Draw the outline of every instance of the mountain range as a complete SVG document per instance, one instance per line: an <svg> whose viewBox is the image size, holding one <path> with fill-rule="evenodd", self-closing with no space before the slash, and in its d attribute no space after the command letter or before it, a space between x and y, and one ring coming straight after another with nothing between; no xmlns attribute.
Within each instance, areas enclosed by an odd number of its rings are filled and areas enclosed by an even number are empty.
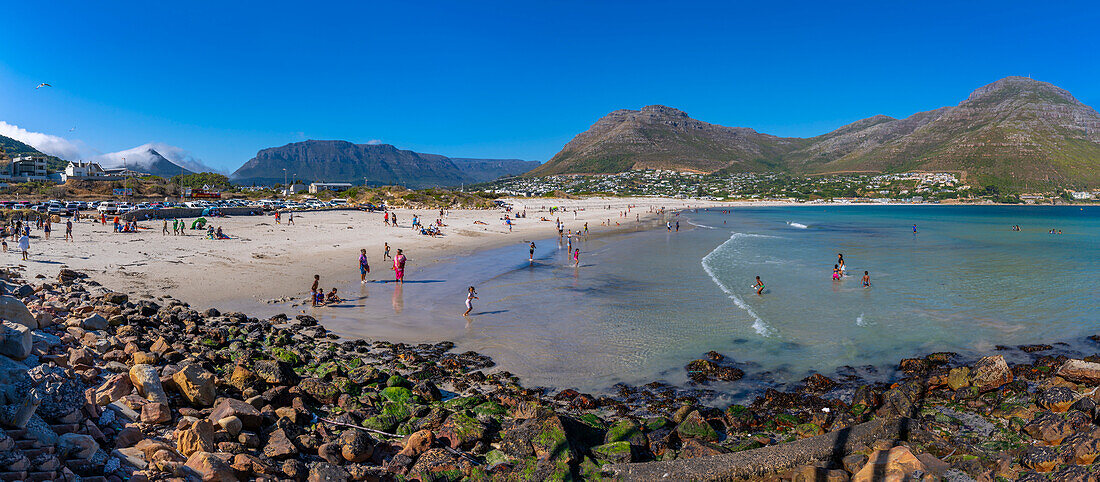
<svg viewBox="0 0 1100 482"><path fill-rule="evenodd" d="M482 159L454 158L399 149L389 144L358 144L337 140L308 140L277 147L263 149L231 175L233 182L240 184L275 184L284 182L284 176L295 177L303 181L332 182L349 182L355 184L382 185L402 185L410 188L447 187L488 181L504 176L521 174L539 166L538 162L513 159Z"/></svg>
<svg viewBox="0 0 1100 482"><path fill-rule="evenodd" d="M674 108L657 105L611 112L565 145L552 159L527 174L531 176L610 173L650 168L703 172L780 172L792 174L819 174L835 172L896 172L914 170L957 171L970 183L1015 187L1077 185L1100 186L1100 113L1053 84L1022 77L1008 77L977 89L957 105L917 113L903 119L879 115L858 121L825 134L809 138L778 137L742 127L728 127L699 121Z"/></svg>

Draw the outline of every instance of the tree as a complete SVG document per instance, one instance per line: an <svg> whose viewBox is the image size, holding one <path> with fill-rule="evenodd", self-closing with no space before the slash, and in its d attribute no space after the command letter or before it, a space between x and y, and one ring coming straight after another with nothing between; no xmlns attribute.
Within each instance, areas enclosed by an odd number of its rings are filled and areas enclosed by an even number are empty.
<svg viewBox="0 0 1100 482"><path fill-rule="evenodd" d="M220 189L225 189L231 186L230 182L227 176L221 174L208 172L178 175L171 178L171 183L200 190L204 186L209 186Z"/></svg>

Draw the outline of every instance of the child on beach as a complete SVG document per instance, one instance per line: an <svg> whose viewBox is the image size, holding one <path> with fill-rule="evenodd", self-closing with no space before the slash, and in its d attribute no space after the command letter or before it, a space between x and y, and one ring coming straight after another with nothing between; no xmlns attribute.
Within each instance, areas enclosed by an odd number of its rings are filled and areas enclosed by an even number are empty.
<svg viewBox="0 0 1100 482"><path fill-rule="evenodd" d="M333 287L328 294L325 299L325 303L339 303L343 301L337 294L337 288Z"/></svg>
<svg viewBox="0 0 1100 482"><path fill-rule="evenodd" d="M573 255L574 263L575 267L579 267L579 248L575 248Z"/></svg>
<svg viewBox="0 0 1100 482"><path fill-rule="evenodd" d="M406 258L401 249L397 249L397 255L393 259L393 269L395 272L395 282L403 284L404 273L406 261Z"/></svg>
<svg viewBox="0 0 1100 482"><path fill-rule="evenodd" d="M762 281L761 280L760 276L756 276L756 281L754 285L753 284L753 288L756 288L756 292L758 295L762 295L762 291L763 291L765 287Z"/></svg>
<svg viewBox="0 0 1100 482"><path fill-rule="evenodd" d="M325 303L325 299L324 292L323 288L319 288L314 292L312 294L313 302L313 306L323 306Z"/></svg>
<svg viewBox="0 0 1100 482"><path fill-rule="evenodd" d="M316 274L315 273L313 282L311 288L311 292L314 293L319 289L319 278L320 278L318 274Z"/></svg>
<svg viewBox="0 0 1100 482"><path fill-rule="evenodd" d="M28 253L29 249L29 237L27 234L23 234L18 241L18 246L22 253L22 258L24 261L29 259Z"/></svg>
<svg viewBox="0 0 1100 482"><path fill-rule="evenodd" d="M472 309L472 301L479 298L476 295L476 291L474 286L469 286L468 290L468 294L465 303L467 308L463 315L463 316L467 316L471 313Z"/></svg>
<svg viewBox="0 0 1100 482"><path fill-rule="evenodd" d="M865 271L864 275L862 278L862 286L866 288L870 286L869 283L869 272Z"/></svg>
<svg viewBox="0 0 1100 482"><path fill-rule="evenodd" d="M532 241L530 242L529 243L529 261L533 263L533 255L536 248L536 244Z"/></svg>
<svg viewBox="0 0 1100 482"><path fill-rule="evenodd" d="M841 276L841 271L839 267L839 265L834 265L834 269L833 271L832 278L835 282L836 281L840 280Z"/></svg>

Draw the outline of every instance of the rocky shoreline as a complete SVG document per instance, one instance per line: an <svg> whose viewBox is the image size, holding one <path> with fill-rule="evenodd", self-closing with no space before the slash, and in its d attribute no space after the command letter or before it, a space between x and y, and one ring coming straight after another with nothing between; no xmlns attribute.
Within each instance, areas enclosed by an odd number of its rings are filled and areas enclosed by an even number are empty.
<svg viewBox="0 0 1100 482"><path fill-rule="evenodd" d="M759 478L777 480L969 480L1099 480L1100 468L1091 465L1100 452L1096 385L1100 385L1100 354L1076 359L1050 353L1050 345L1018 347L1029 362L1010 365L998 354L965 365L955 353L939 353L901 361L896 382L864 384L840 397L837 380L813 374L791 391L768 389L750 404L719 408L703 405L692 392L656 382L642 387L620 386L612 396L524 388L517 378L476 352L454 353L452 343L411 345L338 339L309 316L257 319L241 313L199 312L170 297L134 299L105 289L81 273L63 268L56 279L26 283L13 273L3 273L9 295L0 296L0 480L310 480L562 480L647 477L647 470L664 470L667 478ZM728 466L830 441L873 424L892 426L899 423L907 428L896 435L850 442L820 457L807 454L749 468ZM695 382L741 379L745 373L712 351L686 367Z"/></svg>

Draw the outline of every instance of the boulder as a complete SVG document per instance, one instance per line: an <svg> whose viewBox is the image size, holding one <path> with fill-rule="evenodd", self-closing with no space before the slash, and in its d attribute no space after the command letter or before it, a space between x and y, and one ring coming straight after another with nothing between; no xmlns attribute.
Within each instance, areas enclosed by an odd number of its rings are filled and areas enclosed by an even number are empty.
<svg viewBox="0 0 1100 482"><path fill-rule="evenodd" d="M996 389L1013 381L1013 375L1002 355L984 357L978 360L974 365L971 371L971 385L976 387L983 392Z"/></svg>
<svg viewBox="0 0 1100 482"><path fill-rule="evenodd" d="M928 468L905 447L898 446L887 450L877 450L871 454L867 463L856 473L851 478L851 482L864 482L885 481L921 480L923 473L928 472Z"/></svg>
<svg viewBox="0 0 1100 482"><path fill-rule="evenodd" d="M0 355L4 355L17 360L22 360L26 358L31 354L32 344L32 332L30 328L24 325L4 320L0 329Z"/></svg>
<svg viewBox="0 0 1100 482"><path fill-rule="evenodd" d="M205 451L201 451L190 454L185 465L199 474L204 482L235 482L239 480L230 464L221 458L216 454Z"/></svg>
<svg viewBox="0 0 1100 482"><path fill-rule="evenodd" d="M720 438L717 433L704 418L700 415L698 411L694 410L690 412L676 428L676 431L681 439L696 438L701 440L711 442L716 441Z"/></svg>
<svg viewBox="0 0 1100 482"><path fill-rule="evenodd" d="M168 399L161 382L160 377L155 367L145 364L141 364L132 366L129 372L129 379L140 395L150 401L164 404L168 404Z"/></svg>
<svg viewBox="0 0 1100 482"><path fill-rule="evenodd" d="M1077 396L1073 390L1065 387L1052 387L1042 391L1037 398L1038 405L1051 411L1057 413L1061 413L1067 411L1076 400Z"/></svg>
<svg viewBox="0 0 1100 482"><path fill-rule="evenodd" d="M956 391L962 388L964 388L970 385L970 371L969 367L958 367L950 370L948 375L947 384L952 391Z"/></svg>
<svg viewBox="0 0 1100 482"><path fill-rule="evenodd" d="M156 402L150 402L142 406L141 415L141 420L143 423L156 424L160 424L170 422L172 419L172 414L171 410L167 404Z"/></svg>
<svg viewBox="0 0 1100 482"><path fill-rule="evenodd" d="M233 436L237 435L242 431L243 425L241 419L235 416L228 416L218 420L217 424L228 433Z"/></svg>
<svg viewBox="0 0 1100 482"><path fill-rule="evenodd" d="M118 305L125 304L128 300L128 295L124 293L111 292L104 295L104 300L108 303Z"/></svg>
<svg viewBox="0 0 1100 482"><path fill-rule="evenodd" d="M327 462L320 462L310 468L307 482L345 482L349 480L349 475L345 469Z"/></svg>
<svg viewBox="0 0 1100 482"><path fill-rule="evenodd" d="M404 447L399 453L414 459L421 454L429 450L434 442L434 434L429 430L420 430L410 435L406 441Z"/></svg>
<svg viewBox="0 0 1100 482"><path fill-rule="evenodd" d="M184 367L171 377L181 394L194 405L199 406L209 406L214 403L216 394L215 391L214 376L196 364L191 364Z"/></svg>
<svg viewBox="0 0 1100 482"><path fill-rule="evenodd" d="M1067 380L1094 385L1100 384L1100 363L1090 362L1077 359L1071 359L1064 362L1057 370L1055 374Z"/></svg>
<svg viewBox="0 0 1100 482"><path fill-rule="evenodd" d="M634 455L632 447L630 443L625 441L619 441L597 446L591 448L591 452L596 459L613 463L631 463L634 459Z"/></svg>
<svg viewBox="0 0 1100 482"><path fill-rule="evenodd" d="M439 430L439 437L441 441L445 439L453 449L470 449L478 442L484 439L488 432L488 428L481 422L475 418L461 411L452 413L446 420Z"/></svg>
<svg viewBox="0 0 1100 482"><path fill-rule="evenodd" d="M231 416L238 418L245 428L254 430L259 429L262 421L262 415L257 409L248 403L240 400L229 398L223 398L218 400L208 418L213 421L217 421Z"/></svg>
<svg viewBox="0 0 1100 482"><path fill-rule="evenodd" d="M214 427L207 419L194 421L189 428L182 430L177 430L176 435L178 452L186 457L198 452L211 452L215 450L214 437Z"/></svg>
<svg viewBox="0 0 1100 482"><path fill-rule="evenodd" d="M1091 426L1091 417L1079 411L1073 411L1063 414L1048 413L1038 413L1034 419L1023 427L1023 431L1029 435L1050 445L1059 445L1066 438L1084 428Z"/></svg>
<svg viewBox="0 0 1100 482"><path fill-rule="evenodd" d="M36 318L28 309L24 303L18 299L11 296L4 295L0 297L0 319L22 325L32 330L40 327Z"/></svg>
<svg viewBox="0 0 1100 482"><path fill-rule="evenodd" d="M295 383L297 377L287 363L276 360L261 360L254 363L252 370L254 374L267 383L271 385L289 385Z"/></svg>
<svg viewBox="0 0 1100 482"><path fill-rule="evenodd" d="M338 440L343 458L350 462L358 463L366 461L373 455L375 442L365 431L355 429L343 431Z"/></svg>
<svg viewBox="0 0 1100 482"><path fill-rule="evenodd" d="M91 458L99 449L99 445L90 435L86 435L74 433L68 433L61 435L58 439L58 449L61 456L69 459L86 460Z"/></svg>
<svg viewBox="0 0 1100 482"><path fill-rule="evenodd" d="M107 319L97 313L89 316L81 320L80 325L82 329L95 331L104 330L109 326Z"/></svg>
<svg viewBox="0 0 1100 482"><path fill-rule="evenodd" d="M267 442L263 449L264 455L273 459L290 457L298 454L298 450L282 428L278 428L269 434Z"/></svg>

